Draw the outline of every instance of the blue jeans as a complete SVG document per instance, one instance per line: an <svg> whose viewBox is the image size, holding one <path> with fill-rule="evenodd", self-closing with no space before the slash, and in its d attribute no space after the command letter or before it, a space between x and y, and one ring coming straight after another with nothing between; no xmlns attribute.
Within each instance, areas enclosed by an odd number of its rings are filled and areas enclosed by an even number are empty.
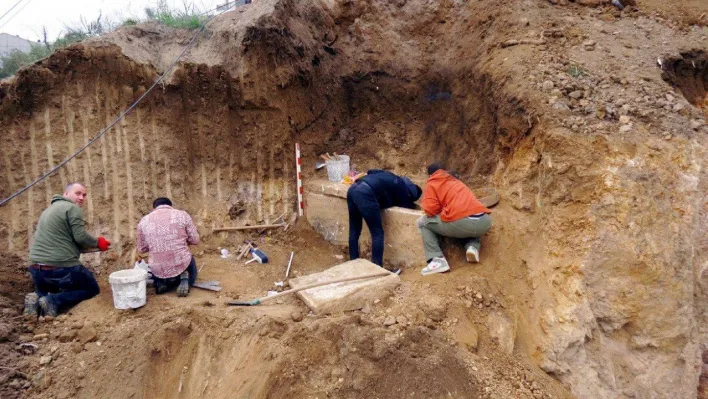
<svg viewBox="0 0 708 399"><path fill-rule="evenodd" d="M75 305L87 299L89 299L99 294L100 290L93 273L82 265L78 265L73 267L59 268L52 270L40 270L33 267L28 268L35 286L35 292L41 297L47 297L49 301L55 304L60 312L66 311Z"/></svg>
<svg viewBox="0 0 708 399"><path fill-rule="evenodd" d="M372 262L380 266L383 266L384 240L384 232L380 206L375 194L370 186L364 182L355 182L347 192L347 202L349 214L349 251L351 260L359 259L359 245L358 243L363 226L362 219L367 223L372 239Z"/></svg>
<svg viewBox="0 0 708 399"><path fill-rule="evenodd" d="M165 286L165 290L175 289L180 283L180 275L170 278L163 279L157 277L153 275L153 280L156 288L159 286ZM198 272L195 259L192 257L191 261L186 270L190 274L188 279L190 287L193 286L196 280Z"/></svg>

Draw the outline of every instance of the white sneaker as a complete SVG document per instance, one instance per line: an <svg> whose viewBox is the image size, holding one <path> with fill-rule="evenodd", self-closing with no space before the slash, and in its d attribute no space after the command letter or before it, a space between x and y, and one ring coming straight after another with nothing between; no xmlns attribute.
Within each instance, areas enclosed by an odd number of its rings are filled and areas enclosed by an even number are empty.
<svg viewBox="0 0 708 399"><path fill-rule="evenodd" d="M474 247L470 246L466 251L466 259L468 263L478 263L479 261L479 251Z"/></svg>
<svg viewBox="0 0 708 399"><path fill-rule="evenodd" d="M421 275L425 276L436 273L441 273L446 272L450 270L449 264L444 257L437 257L433 258L427 266L421 270Z"/></svg>

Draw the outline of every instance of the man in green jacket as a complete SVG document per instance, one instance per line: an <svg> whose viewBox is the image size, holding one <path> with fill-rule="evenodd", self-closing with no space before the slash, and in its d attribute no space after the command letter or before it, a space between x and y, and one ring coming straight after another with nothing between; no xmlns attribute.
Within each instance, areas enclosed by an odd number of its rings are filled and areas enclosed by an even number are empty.
<svg viewBox="0 0 708 399"><path fill-rule="evenodd" d="M63 196L54 195L48 208L41 214L29 256L30 265L29 270L35 286L35 293L26 294L24 314L36 317L40 312L45 315L54 317L82 301L96 296L100 291L93 273L82 265L79 259L82 249L97 248L105 252L111 245L104 237L95 238L85 231L82 207L86 197L86 188L78 183L72 183L66 186Z"/></svg>

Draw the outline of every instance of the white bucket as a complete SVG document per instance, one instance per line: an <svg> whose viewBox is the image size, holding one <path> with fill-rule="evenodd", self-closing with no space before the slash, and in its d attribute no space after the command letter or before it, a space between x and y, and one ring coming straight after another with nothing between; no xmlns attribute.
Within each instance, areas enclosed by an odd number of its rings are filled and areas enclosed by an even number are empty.
<svg viewBox="0 0 708 399"><path fill-rule="evenodd" d="M146 305L146 281L148 274L145 270L139 269L128 269L114 272L110 274L109 279L113 295L114 305L115 309L134 309Z"/></svg>
<svg viewBox="0 0 708 399"><path fill-rule="evenodd" d="M326 160L325 164L327 169L328 176L328 180L334 182L341 182L345 176L349 173L350 169L350 157L346 155L339 155L339 160Z"/></svg>

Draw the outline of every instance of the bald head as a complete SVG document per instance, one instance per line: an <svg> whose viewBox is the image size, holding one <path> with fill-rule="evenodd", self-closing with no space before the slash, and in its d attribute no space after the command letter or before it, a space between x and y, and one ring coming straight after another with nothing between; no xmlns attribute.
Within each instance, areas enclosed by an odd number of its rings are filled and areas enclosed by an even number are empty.
<svg viewBox="0 0 708 399"><path fill-rule="evenodd" d="M65 191L63 196L69 199L74 203L80 207L82 206L87 195L86 191L86 187L79 183L70 183L65 187Z"/></svg>

